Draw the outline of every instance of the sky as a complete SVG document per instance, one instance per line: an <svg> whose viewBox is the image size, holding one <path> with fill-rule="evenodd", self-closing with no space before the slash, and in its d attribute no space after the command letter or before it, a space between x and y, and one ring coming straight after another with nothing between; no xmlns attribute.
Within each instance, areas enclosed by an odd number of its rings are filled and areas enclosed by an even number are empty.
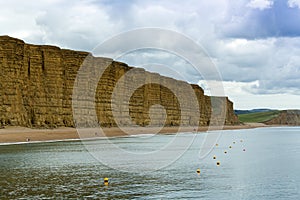
<svg viewBox="0 0 300 200"><path fill-rule="evenodd" d="M62 48L68 48L76 50L91 51L100 44L113 36L135 29L149 27L161 28L175 31L186 36L203 48L220 74L225 93L234 103L234 109L270 108L275 109L300 109L300 0L197 0L172 0L167 1L161 0L72 0L43 0L39 1L31 0L16 0L4 1L0 0L0 35L7 35L19 38L28 43L57 45ZM123 56L119 60L126 61L129 65L147 68L145 62L160 63L154 70L164 75L177 77L167 73L169 70L164 69L162 65L171 65L177 74L182 74L186 81L198 84L204 88L206 94L210 94L212 85L219 80L208 79L195 75L195 71L189 68L186 62L164 52L147 50Z"/></svg>

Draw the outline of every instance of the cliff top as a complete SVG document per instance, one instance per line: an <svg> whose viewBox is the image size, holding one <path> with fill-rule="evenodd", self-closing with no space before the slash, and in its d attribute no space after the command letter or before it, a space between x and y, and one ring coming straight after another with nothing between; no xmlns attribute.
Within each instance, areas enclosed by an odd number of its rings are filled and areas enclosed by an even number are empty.
<svg viewBox="0 0 300 200"><path fill-rule="evenodd" d="M112 58L102 57L95 57L91 52L68 49L61 48L57 46L53 45L44 45L25 43L23 40L6 35L0 35L0 42L9 42L18 43L22 44L40 48L44 50L45 49L61 50L65 52L69 52L71 54L78 54L82 56L87 56L89 55L93 57L93 58L106 59L109 61L110 61L117 64L118 66L123 67L130 69L134 68L139 70L146 71L144 68L130 66L127 64L123 62L111 59ZM195 84L190 84L194 89L196 88L201 90L204 94L204 91L199 85ZM183 83L187 83L187 82L182 80L178 80L174 78L166 76L163 76L165 78L178 81ZM151 74L156 75L162 76L159 73L154 72L150 72ZM1 46L0 48L1 50Z"/></svg>
<svg viewBox="0 0 300 200"><path fill-rule="evenodd" d="M25 43L23 40L6 35L2 35L2 37L0 34L0 42L13 42L17 43L24 44L37 47L43 48L47 48L61 50L65 51L76 52L80 54L85 54L87 55L91 53L84 51L80 51L69 49L60 48L60 47L53 45L39 45L35 44Z"/></svg>

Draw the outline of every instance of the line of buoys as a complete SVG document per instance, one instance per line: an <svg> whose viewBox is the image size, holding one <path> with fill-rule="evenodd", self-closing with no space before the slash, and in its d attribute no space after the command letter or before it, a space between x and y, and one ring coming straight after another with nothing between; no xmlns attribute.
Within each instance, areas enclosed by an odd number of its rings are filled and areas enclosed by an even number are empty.
<svg viewBox="0 0 300 200"><path fill-rule="evenodd" d="M106 176L104 179L104 185L108 185L109 184L109 180Z"/></svg>
<svg viewBox="0 0 300 200"><path fill-rule="evenodd" d="M201 171L200 170L198 167L197 172L198 176L199 175Z"/></svg>
<svg viewBox="0 0 300 200"><path fill-rule="evenodd" d="M220 161L217 161L216 164L218 166L220 166L221 162L220 164ZM233 148L233 145L230 145L228 146L230 150L231 149ZM226 150L224 150L224 154L227 154L229 152ZM214 161L216 159L216 155L213 155L212 159L213 157ZM235 144L238 142L234 141L231 143ZM245 148L242 149L245 153L246 149ZM220 145L216 143L215 146L219 146ZM238 141L243 142L243 140L241 139Z"/></svg>
<svg viewBox="0 0 300 200"><path fill-rule="evenodd" d="M221 161L217 161L216 164L218 166L220 166L221 163L219 162ZM215 156L214 154L212 158L215 160L217 158L216 154ZM228 146L230 150L231 149L233 148L233 145L230 145ZM224 150L224 154L227 154L229 152L226 150ZM233 141L232 144L236 144L236 141ZM216 142L215 146L219 146L218 142L217 144ZM243 140L241 139L238 141L243 142ZM245 147L244 149L243 147L243 151L246 151Z"/></svg>

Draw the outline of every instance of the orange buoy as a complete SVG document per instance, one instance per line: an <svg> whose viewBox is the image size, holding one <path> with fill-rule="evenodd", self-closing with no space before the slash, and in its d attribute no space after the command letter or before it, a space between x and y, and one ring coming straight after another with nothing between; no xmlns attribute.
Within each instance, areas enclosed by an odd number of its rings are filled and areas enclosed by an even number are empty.
<svg viewBox="0 0 300 200"><path fill-rule="evenodd" d="M215 156L214 154L213 159L216 159L216 155Z"/></svg>
<svg viewBox="0 0 300 200"><path fill-rule="evenodd" d="M219 161L216 163L218 167L219 165L220 167L220 161Z"/></svg>
<svg viewBox="0 0 300 200"><path fill-rule="evenodd" d="M224 151L225 154L227 154L227 151Z"/></svg>
<svg viewBox="0 0 300 200"><path fill-rule="evenodd" d="M197 174L201 174L199 173L201 172L199 168L197 170Z"/></svg>

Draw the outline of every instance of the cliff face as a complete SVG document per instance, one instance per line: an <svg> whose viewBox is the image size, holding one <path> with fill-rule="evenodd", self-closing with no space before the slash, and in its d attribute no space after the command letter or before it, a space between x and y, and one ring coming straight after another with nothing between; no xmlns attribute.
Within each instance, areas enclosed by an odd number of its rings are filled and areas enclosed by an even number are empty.
<svg viewBox="0 0 300 200"><path fill-rule="evenodd" d="M300 110L284 110L280 112L278 116L272 119L265 122L263 123L270 125L286 125L299 126L300 124Z"/></svg>
<svg viewBox="0 0 300 200"><path fill-rule="evenodd" d="M75 80L79 69L89 54L85 52L66 50L53 46L45 46L26 44L21 40L5 36L0 36L0 123L3 125L16 125L30 127L55 127L59 126L74 127L74 122L72 104L73 92ZM142 79L136 80L133 78L132 82L138 81L157 80L153 83L145 84L134 91L129 98L129 114L132 121L136 124L144 126L149 125L159 125L161 122L161 112L149 112L151 106L159 104L165 108L166 120L165 125L198 125L202 126L218 122L218 117L211 119L212 106L217 109L220 115L225 114L226 117L225 124L238 124L238 119L233 110L233 104L225 97L207 97L198 85L191 85L196 95L200 108L200 113L193 115L187 114L186 110L194 110L193 106L185 100L183 104L180 104L177 96L169 89L162 84L157 83L169 83L166 85L172 85L180 93L184 93L184 89L189 83L165 77L139 69ZM103 66L110 63L102 75L99 81L94 77L84 77L88 88L91 81L98 81L97 85L95 98L89 100L95 102L95 106L97 122L104 126L116 126L116 122L112 110L112 94L120 78L133 68L123 63L118 62L105 58L99 58L91 57L91 62L96 66ZM77 120L76 123L86 127L88 121L83 120ZM81 113L83 118L88 117L90 111L86 110ZM129 125L128 119L118 121L123 125ZM125 95L127 89L125 84L123 87L124 94L120 94L120 98ZM116 111L121 113L122 106ZM221 101L225 101L226 106L222 105ZM83 95L87 91L81 91Z"/></svg>

